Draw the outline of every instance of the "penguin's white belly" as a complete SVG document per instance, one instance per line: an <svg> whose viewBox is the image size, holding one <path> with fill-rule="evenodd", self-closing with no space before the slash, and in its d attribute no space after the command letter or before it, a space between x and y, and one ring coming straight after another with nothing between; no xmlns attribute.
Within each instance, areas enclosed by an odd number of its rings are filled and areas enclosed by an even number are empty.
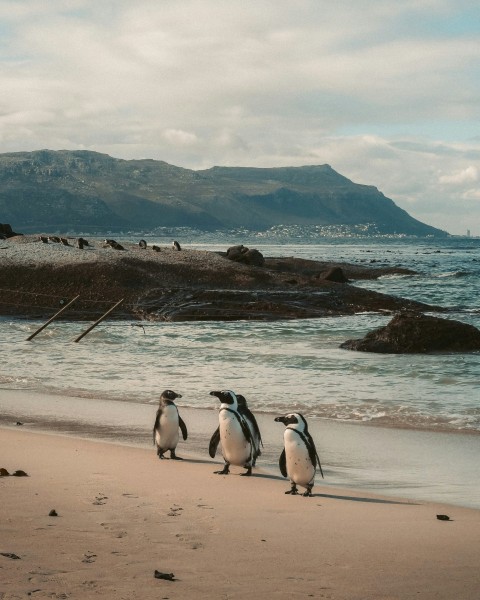
<svg viewBox="0 0 480 600"><path fill-rule="evenodd" d="M251 448L250 443L246 440L241 426L237 417L233 414L224 410L219 413L219 423L223 457L229 463L238 466L243 466L249 461L251 453Z"/></svg>
<svg viewBox="0 0 480 600"><path fill-rule="evenodd" d="M304 487L313 483L315 474L315 469L310 459L308 450L300 436L293 431L286 428L284 435L284 439L287 473L290 480L294 483Z"/></svg>
<svg viewBox="0 0 480 600"><path fill-rule="evenodd" d="M168 406L163 409L159 422L159 426L155 433L155 438L157 446L163 449L175 449L179 440L179 422L177 409L173 406Z"/></svg>

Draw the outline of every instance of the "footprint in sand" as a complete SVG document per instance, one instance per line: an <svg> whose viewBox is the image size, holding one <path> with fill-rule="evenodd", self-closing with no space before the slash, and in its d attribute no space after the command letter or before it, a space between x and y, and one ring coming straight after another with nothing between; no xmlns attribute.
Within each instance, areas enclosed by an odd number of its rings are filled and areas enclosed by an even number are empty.
<svg viewBox="0 0 480 600"><path fill-rule="evenodd" d="M174 516L172 517L180 516L180 511L184 511L182 507L177 507L177 505L172 506L174 507L170 507L170 512L166 514L168 515L166 516Z"/></svg>
<svg viewBox="0 0 480 600"><path fill-rule="evenodd" d="M91 563L95 562L97 555L89 551L88 552L84 554L84 558L82 560L83 563Z"/></svg>
<svg viewBox="0 0 480 600"><path fill-rule="evenodd" d="M183 533L179 533L174 536L180 541L184 543L194 550L201 549L205 546L196 538L198 537L193 534Z"/></svg>

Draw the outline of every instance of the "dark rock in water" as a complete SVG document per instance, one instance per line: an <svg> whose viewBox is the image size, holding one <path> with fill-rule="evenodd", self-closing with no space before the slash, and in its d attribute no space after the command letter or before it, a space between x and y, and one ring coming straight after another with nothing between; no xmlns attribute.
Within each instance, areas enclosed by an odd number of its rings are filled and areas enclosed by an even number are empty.
<svg viewBox="0 0 480 600"><path fill-rule="evenodd" d="M323 279L330 281L341 283L345 283L349 281L348 280L343 271L341 267L334 267L329 270L323 275Z"/></svg>
<svg viewBox="0 0 480 600"><path fill-rule="evenodd" d="M123 252L110 251L110 243L117 244L111 239L104 250L97 242L91 249L92 261L76 261L77 252L64 252L60 258L52 251L50 262L39 264L5 261L0 252L0 266L2 285L1 315L42 316L50 319L53 307L45 307L45 296L71 298L74 290L82 295L68 315L69 320L91 320L91 302L101 302L103 307L107 299L125 298L122 310L113 312L112 319L146 319L154 321L239 320L262 320L301 319L354 314L359 312L386 311L393 313L405 309L426 312L443 312L443 308L383 294L346 283L325 280L325 274L339 266L348 280L370 279L393 273L413 273L399 267L370 267L345 263L333 263L286 257L264 257L257 251L241 246L229 251L230 255L238 254L242 259L262 266L250 266L235 260L228 260L225 253L186 249L181 252L165 251L157 245L148 246L152 251L138 249L138 244L128 244ZM28 242L30 237L14 238L9 245ZM30 241L38 243L37 234Z"/></svg>
<svg viewBox="0 0 480 600"><path fill-rule="evenodd" d="M366 352L389 353L397 354L402 353L457 352L468 352L480 350L480 330L471 325L452 320L439 318L412 311L405 311L397 314L386 326L368 333L363 339L349 340L341 344L341 348Z"/></svg>
<svg viewBox="0 0 480 600"><path fill-rule="evenodd" d="M58 515L57 511L54 509L50 510L50 511L48 516L55 517L59 516Z"/></svg>
<svg viewBox="0 0 480 600"><path fill-rule="evenodd" d="M17 233L13 231L11 225L9 224L1 224L0 222L0 239L5 239L24 234Z"/></svg>
<svg viewBox="0 0 480 600"><path fill-rule="evenodd" d="M264 266L265 262L264 256L258 250L254 249L250 249L242 245L231 247L227 250L226 255L228 259L245 264L249 265L258 266Z"/></svg>
<svg viewBox="0 0 480 600"><path fill-rule="evenodd" d="M450 519L451 518L447 515L443 514L437 514L436 516L438 520L449 521Z"/></svg>
<svg viewBox="0 0 480 600"><path fill-rule="evenodd" d="M0 477L5 477L10 475L9 471L6 469L2 467L1 469L0 467Z"/></svg>
<svg viewBox="0 0 480 600"><path fill-rule="evenodd" d="M0 555L4 556L8 558L16 560L21 558L19 556L13 553L7 552L0 552Z"/></svg>

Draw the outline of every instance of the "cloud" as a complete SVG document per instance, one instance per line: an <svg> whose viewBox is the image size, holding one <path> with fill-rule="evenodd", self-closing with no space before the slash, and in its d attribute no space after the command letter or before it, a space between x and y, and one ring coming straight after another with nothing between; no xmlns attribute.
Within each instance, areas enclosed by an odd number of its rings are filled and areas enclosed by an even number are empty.
<svg viewBox="0 0 480 600"><path fill-rule="evenodd" d="M443 175L439 177L439 182L442 183L454 185L470 184L479 180L479 171L477 167L471 165L466 168L449 175Z"/></svg>
<svg viewBox="0 0 480 600"><path fill-rule="evenodd" d="M139 0L133 4L130 0L25 0L21 2L0 0L0 152L45 148L92 149L123 158L155 158L192 169L223 165L277 166L324 162L356 181L376 186L415 216L443 228L454 226L457 233L464 231L477 180L467 181L479 164L480 150L477 125L479 119L478 30L480 11L476 3L465 0L416 0L352 1L300 0L294 4L270 0L220 3L216 0ZM470 206L466 197L458 199L458 184L469 190ZM420 132L435 131L435 138Z"/></svg>
<svg viewBox="0 0 480 600"><path fill-rule="evenodd" d="M182 130L174 129L168 129L163 132L163 137L169 142L174 145L181 146L190 146L195 144L198 140L197 136L193 133L187 132Z"/></svg>

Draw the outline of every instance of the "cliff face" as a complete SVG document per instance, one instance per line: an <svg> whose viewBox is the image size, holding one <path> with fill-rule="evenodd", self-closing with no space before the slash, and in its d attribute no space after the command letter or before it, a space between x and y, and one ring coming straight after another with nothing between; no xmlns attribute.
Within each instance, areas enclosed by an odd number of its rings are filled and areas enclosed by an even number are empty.
<svg viewBox="0 0 480 600"><path fill-rule="evenodd" d="M0 213L2 221L10 223L19 231L60 230L88 231L126 229L149 230L159 227L191 227L203 230L211 230L243 227L255 230L264 230L276 225L349 225L372 224L380 234L396 233L410 235L445 235L445 232L419 222L397 206L374 187L355 184L326 165L264 169L256 168L215 167L207 170L195 171L152 160L123 160L90 151L44 151L0 154Z"/></svg>

